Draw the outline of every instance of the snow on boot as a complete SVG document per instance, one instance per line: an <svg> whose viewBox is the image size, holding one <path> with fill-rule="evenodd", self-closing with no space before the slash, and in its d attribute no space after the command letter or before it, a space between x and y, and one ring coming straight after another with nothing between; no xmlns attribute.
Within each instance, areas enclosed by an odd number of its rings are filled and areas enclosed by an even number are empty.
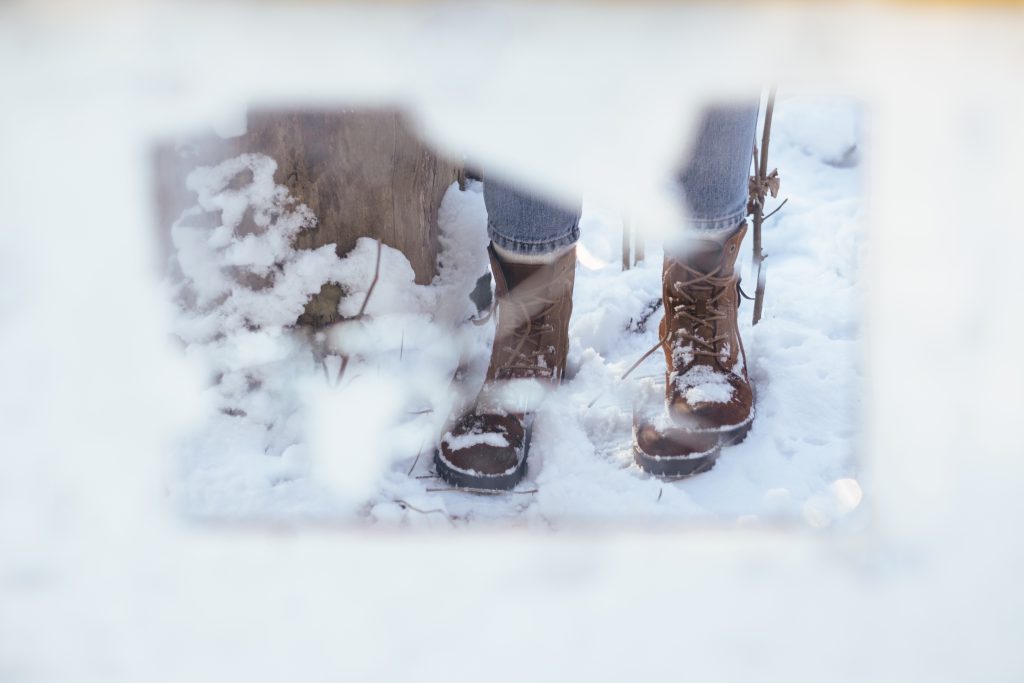
<svg viewBox="0 0 1024 683"><path fill-rule="evenodd" d="M746 371L744 351L738 328L739 276L734 267L747 226L744 222L736 230L721 237L710 236L690 237L677 257L666 255L663 267L663 298L665 314L660 326L660 337L667 364L665 407L647 414L640 410L634 412L634 460L645 471L662 476L687 476L711 469L722 446L738 442L745 437L753 418L753 391Z"/></svg>
<svg viewBox="0 0 1024 683"><path fill-rule="evenodd" d="M575 246L547 265L506 262L490 246L489 252L496 293L497 327L485 384L472 410L454 420L442 437L435 455L435 465L439 474L451 485L491 490L512 489L525 474L533 412L552 386L562 380L568 348L568 325L572 308L572 296L576 261Z"/></svg>

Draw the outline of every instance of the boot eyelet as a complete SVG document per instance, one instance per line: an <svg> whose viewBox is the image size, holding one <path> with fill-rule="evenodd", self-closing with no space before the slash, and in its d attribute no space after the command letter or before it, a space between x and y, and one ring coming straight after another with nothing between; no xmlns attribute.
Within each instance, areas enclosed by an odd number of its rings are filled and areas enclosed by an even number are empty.
<svg viewBox="0 0 1024 683"><path fill-rule="evenodd" d="M736 249L736 245L735 244L731 244L729 248L729 252L731 253L735 253Z"/></svg>

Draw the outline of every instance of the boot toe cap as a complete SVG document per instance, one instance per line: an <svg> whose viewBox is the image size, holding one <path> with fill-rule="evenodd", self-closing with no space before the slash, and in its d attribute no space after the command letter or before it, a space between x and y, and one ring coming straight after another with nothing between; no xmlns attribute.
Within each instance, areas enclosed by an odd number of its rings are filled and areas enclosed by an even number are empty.
<svg viewBox="0 0 1024 683"><path fill-rule="evenodd" d="M486 475L501 475L515 470L521 463L523 452L523 429L520 420L514 416L470 414L460 420L442 437L439 450L442 457L451 467L468 473Z"/></svg>
<svg viewBox="0 0 1024 683"><path fill-rule="evenodd" d="M706 396L692 389L671 391L667 401L669 413L681 424L691 429L707 430L726 429L746 423L751 417L753 405L753 394L750 384L743 378L733 374L725 375L728 388L728 396Z"/></svg>

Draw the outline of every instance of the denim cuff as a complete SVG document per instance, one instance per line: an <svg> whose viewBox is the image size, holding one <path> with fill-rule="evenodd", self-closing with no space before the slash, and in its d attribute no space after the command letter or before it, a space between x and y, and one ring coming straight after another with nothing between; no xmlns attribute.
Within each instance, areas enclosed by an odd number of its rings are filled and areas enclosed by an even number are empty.
<svg viewBox="0 0 1024 683"><path fill-rule="evenodd" d="M735 230L746 218L745 210L741 210L722 218L708 219L689 219L689 225L692 230L706 232L731 231Z"/></svg>
<svg viewBox="0 0 1024 683"><path fill-rule="evenodd" d="M576 243L580 235L578 220L568 232L557 237L538 241L529 241L518 238L512 238L498 232L493 224L489 220L488 225L488 235L491 241L503 249L514 253L526 255L543 255L559 251Z"/></svg>

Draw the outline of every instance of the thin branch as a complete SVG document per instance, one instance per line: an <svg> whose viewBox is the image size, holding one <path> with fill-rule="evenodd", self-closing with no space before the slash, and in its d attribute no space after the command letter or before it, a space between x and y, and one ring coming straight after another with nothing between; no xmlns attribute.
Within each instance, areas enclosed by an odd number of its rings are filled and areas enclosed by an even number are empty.
<svg viewBox="0 0 1024 683"><path fill-rule="evenodd" d="M765 219L764 208L765 200L768 189L768 153L776 90L773 86L768 92L759 153L755 145L756 177L754 183L756 187L755 198L751 203L753 210L753 250L752 269L757 279L752 324L756 324L760 320L763 306L765 279L762 267L764 258L762 244L762 226Z"/></svg>
<svg viewBox="0 0 1024 683"><path fill-rule="evenodd" d="M440 514L450 520L451 519L445 511L440 509L435 509L425 510L417 507L401 499L396 499L394 502L405 508L424 514L430 514L435 513Z"/></svg>
<svg viewBox="0 0 1024 683"><path fill-rule="evenodd" d="M521 490L496 490L467 487L449 487L447 488L427 488L425 492L434 493L443 493L447 492L460 493L470 493L488 495L521 494L536 494L539 489Z"/></svg>
<svg viewBox="0 0 1024 683"><path fill-rule="evenodd" d="M424 437L418 450L414 461L407 474L407 476L411 476L415 468L419 461L422 451L424 444L425 446L426 438Z"/></svg>
<svg viewBox="0 0 1024 683"><path fill-rule="evenodd" d="M779 206L769 213L762 218L762 222L766 221L769 218L779 211L788 201L788 197L781 202Z"/></svg>
<svg viewBox="0 0 1024 683"><path fill-rule="evenodd" d="M762 179L767 178L768 172L768 157L771 125L772 123L774 104L776 95L776 90L773 86L769 91L766 106L762 137L762 142L760 150L760 159L759 174Z"/></svg>
<svg viewBox="0 0 1024 683"><path fill-rule="evenodd" d="M374 276L367 291L362 304L358 313L354 319L361 319L364 315L371 296L379 279L382 250L382 242L378 238L377 243L377 252ZM335 381L335 385L339 384L343 377L347 368L350 358L348 354L343 354L342 360L338 375Z"/></svg>
<svg viewBox="0 0 1024 683"><path fill-rule="evenodd" d="M363 317L371 296L378 282L380 274L380 268L382 252L382 242L378 238L377 243L377 252L374 276L368 289L361 307L356 317L357 319Z"/></svg>
<svg viewBox="0 0 1024 683"><path fill-rule="evenodd" d="M622 242L622 271L629 270L631 263L631 242L632 224L630 219L628 217L623 221Z"/></svg>

